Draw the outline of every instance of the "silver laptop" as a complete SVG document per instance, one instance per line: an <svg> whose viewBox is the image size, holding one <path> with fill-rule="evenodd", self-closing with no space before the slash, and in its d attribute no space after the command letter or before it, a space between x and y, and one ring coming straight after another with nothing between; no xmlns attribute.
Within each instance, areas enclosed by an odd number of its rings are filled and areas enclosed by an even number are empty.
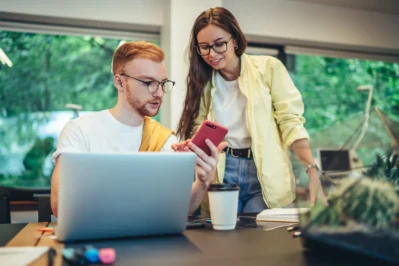
<svg viewBox="0 0 399 266"><path fill-rule="evenodd" d="M165 234L175 234L183 232L186 227L192 183L194 179L196 155L192 153L139 152L123 154L119 153L107 154L81 153L64 153L60 158L58 213L58 222L56 228L56 238L61 241L70 241L135 236L141 236Z"/></svg>
<svg viewBox="0 0 399 266"><path fill-rule="evenodd" d="M330 176L339 178L340 177L344 177L348 175L352 169L350 155L350 151L346 149L325 149L319 148L317 150L320 163L319 165L322 172Z"/></svg>

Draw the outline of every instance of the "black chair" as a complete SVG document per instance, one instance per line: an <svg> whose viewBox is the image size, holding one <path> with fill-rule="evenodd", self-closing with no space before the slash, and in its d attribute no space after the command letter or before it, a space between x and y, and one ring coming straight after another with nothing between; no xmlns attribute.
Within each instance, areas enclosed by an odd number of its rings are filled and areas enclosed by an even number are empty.
<svg viewBox="0 0 399 266"><path fill-rule="evenodd" d="M0 224L5 223L10 223L11 221L10 202L19 202L23 201L34 202L38 204L38 222L51 222L51 217L50 194L50 188L36 188L16 187L12 187L0 186Z"/></svg>

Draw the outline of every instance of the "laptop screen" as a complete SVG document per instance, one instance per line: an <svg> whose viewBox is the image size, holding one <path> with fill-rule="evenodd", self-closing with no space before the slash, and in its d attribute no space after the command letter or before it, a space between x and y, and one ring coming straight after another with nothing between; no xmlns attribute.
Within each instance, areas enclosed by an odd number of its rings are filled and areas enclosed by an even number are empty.
<svg viewBox="0 0 399 266"><path fill-rule="evenodd" d="M335 171L333 172L347 171L351 170L350 161L349 151L347 150L325 150L321 149L320 151L319 149L320 166L322 171Z"/></svg>

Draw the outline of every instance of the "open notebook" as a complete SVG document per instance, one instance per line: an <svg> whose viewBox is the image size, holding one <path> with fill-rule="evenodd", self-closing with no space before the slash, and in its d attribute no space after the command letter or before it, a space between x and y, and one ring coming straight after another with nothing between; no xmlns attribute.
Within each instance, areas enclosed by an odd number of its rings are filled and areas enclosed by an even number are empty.
<svg viewBox="0 0 399 266"><path fill-rule="evenodd" d="M272 209L267 209L258 214L256 218L257 221L264 221L285 222L290 222L292 223L299 222L299 212L304 213L308 211L310 209L306 208L274 208Z"/></svg>

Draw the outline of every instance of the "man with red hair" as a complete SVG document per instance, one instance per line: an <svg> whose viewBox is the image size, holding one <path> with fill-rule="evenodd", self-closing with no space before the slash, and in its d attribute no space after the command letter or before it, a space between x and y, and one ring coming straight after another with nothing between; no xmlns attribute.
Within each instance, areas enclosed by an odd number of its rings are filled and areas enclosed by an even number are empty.
<svg viewBox="0 0 399 266"><path fill-rule="evenodd" d="M164 94L170 92L175 83L167 78L166 69L164 62L164 52L154 44L146 42L128 42L120 46L113 55L112 70L114 77L114 84L118 93L118 99L116 105L112 108L74 119L67 123L59 137L57 148L52 157L55 166L52 177L51 192L51 205L53 213L57 217L59 177L59 164L56 160L65 152L126 152L149 151L172 151L171 144L178 142L174 133L151 118L157 114L161 105ZM206 192L207 188L214 178L215 171L220 152L224 149L227 143L223 143L216 147L210 141L208 145L212 152L210 157L191 142L189 148L197 154L196 173L197 177L192 187L190 206L190 214L195 211L200 204Z"/></svg>

